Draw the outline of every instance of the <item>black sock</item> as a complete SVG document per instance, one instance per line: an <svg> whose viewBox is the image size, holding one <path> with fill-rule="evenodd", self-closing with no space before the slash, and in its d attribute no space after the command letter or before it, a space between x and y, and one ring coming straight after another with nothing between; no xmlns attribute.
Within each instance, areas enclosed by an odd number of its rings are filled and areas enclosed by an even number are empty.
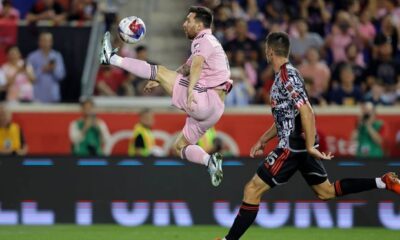
<svg viewBox="0 0 400 240"><path fill-rule="evenodd" d="M336 195L337 196L343 196L348 194L361 192L370 190L374 189L378 189L377 188L376 180L373 178L369 178L371 179L344 179L336 181L334 184Z"/></svg>
<svg viewBox="0 0 400 240"><path fill-rule="evenodd" d="M228 234L225 238L227 239L225 240L237 240L241 237L254 221L257 215L259 207L259 205L248 204L244 202L243 202L238 214L236 217L234 222Z"/></svg>

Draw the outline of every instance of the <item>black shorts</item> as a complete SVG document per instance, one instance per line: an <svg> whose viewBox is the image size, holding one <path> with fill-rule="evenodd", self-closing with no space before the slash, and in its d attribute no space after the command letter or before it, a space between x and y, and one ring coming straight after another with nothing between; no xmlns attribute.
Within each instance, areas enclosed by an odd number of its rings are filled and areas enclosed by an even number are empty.
<svg viewBox="0 0 400 240"><path fill-rule="evenodd" d="M292 176L298 169L306 181L310 185L317 185L326 181L327 179L327 173L321 161L316 159L311 156L306 152L291 152L289 149L277 148L272 151L260 165L257 171L258 176L266 183L272 188L277 185L281 185L286 183Z"/></svg>

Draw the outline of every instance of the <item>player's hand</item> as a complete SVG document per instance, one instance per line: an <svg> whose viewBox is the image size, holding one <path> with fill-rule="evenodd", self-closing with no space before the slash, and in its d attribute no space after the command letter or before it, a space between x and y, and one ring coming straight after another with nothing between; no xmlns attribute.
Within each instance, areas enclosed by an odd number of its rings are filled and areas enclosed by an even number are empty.
<svg viewBox="0 0 400 240"><path fill-rule="evenodd" d="M317 159L324 160L330 160L335 156L330 152L327 154L323 152L321 152L317 149L315 148L311 148L313 149L309 149L308 152L310 155Z"/></svg>
<svg viewBox="0 0 400 240"><path fill-rule="evenodd" d="M144 88L144 92L146 93L150 93L152 90L154 88L160 85L160 83L156 81L150 80L149 80L145 86Z"/></svg>
<svg viewBox="0 0 400 240"><path fill-rule="evenodd" d="M192 111L193 111L192 105L193 103L197 103L195 99L194 100L194 96L193 91L189 91L188 94L187 105L189 110Z"/></svg>
<svg viewBox="0 0 400 240"><path fill-rule="evenodd" d="M264 152L264 147L265 147L260 141L256 141L258 142L251 148L250 153L250 157L253 157L251 158L262 156Z"/></svg>

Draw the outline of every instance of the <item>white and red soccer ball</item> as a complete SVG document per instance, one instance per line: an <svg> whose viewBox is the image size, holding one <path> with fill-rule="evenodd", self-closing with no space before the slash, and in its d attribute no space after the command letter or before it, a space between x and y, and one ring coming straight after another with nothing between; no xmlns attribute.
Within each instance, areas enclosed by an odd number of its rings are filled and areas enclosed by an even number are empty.
<svg viewBox="0 0 400 240"><path fill-rule="evenodd" d="M122 19L119 24L118 31L118 33L121 39L125 42L129 44L133 44L138 42L142 39L144 38L146 31L146 27L142 19L139 18L135 16L131 16Z"/></svg>

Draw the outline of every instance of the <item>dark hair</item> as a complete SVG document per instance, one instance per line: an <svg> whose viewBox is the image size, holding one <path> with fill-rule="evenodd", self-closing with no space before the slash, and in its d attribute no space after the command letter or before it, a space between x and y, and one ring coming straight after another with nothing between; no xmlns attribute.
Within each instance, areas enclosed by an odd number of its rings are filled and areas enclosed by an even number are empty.
<svg viewBox="0 0 400 240"><path fill-rule="evenodd" d="M85 104L87 104L88 103L92 105L93 107L95 104L93 98L86 96L82 96L80 99L80 104L82 108Z"/></svg>
<svg viewBox="0 0 400 240"><path fill-rule="evenodd" d="M274 51L275 55L283 57L288 57L289 55L290 47L290 43L288 34L284 32L271 32L273 33L269 33L266 39L266 43L268 48L270 48Z"/></svg>
<svg viewBox="0 0 400 240"><path fill-rule="evenodd" d="M147 47L143 45L139 45L141 46L136 47L135 52L136 50L136 53L143 51L146 51L147 49Z"/></svg>
<svg viewBox="0 0 400 240"><path fill-rule="evenodd" d="M194 13L196 14L194 18L198 21L201 21L203 24L205 28L210 28L213 22L213 16L212 11L208 8L200 6L193 6L189 8L189 13Z"/></svg>
<svg viewBox="0 0 400 240"><path fill-rule="evenodd" d="M12 49L16 48L16 49L20 50L18 46L16 45L13 45L6 47L6 53L9 53Z"/></svg>
<svg viewBox="0 0 400 240"><path fill-rule="evenodd" d="M140 110L138 114L140 115L138 116L142 116L146 114L151 113L151 112L150 108L144 108Z"/></svg>

